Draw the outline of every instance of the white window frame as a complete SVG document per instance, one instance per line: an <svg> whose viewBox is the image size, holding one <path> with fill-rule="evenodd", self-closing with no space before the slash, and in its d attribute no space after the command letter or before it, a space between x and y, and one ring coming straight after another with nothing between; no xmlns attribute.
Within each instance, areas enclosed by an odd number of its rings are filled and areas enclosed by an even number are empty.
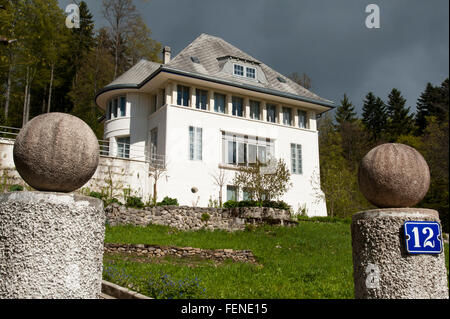
<svg viewBox="0 0 450 319"><path fill-rule="evenodd" d="M235 63L233 63L233 75L241 77L245 77L245 66L241 64ZM238 66L242 68L242 76L241 74L237 74L236 71L236 67Z"/></svg>
<svg viewBox="0 0 450 319"><path fill-rule="evenodd" d="M127 115L127 104L126 95L117 95L113 97L108 101L107 112L107 120L109 120L126 117ZM125 100L124 111L125 115L121 115L120 106L120 102L122 98ZM114 115L117 114L117 116Z"/></svg>
<svg viewBox="0 0 450 319"><path fill-rule="evenodd" d="M126 136L118 136L114 138L116 138L117 150L117 157L122 158L130 158L130 136L128 135ZM119 140L123 140L124 139L128 139L128 143L123 142L119 142ZM122 147L123 147L123 149L119 149Z"/></svg>
<svg viewBox="0 0 450 319"><path fill-rule="evenodd" d="M304 110L300 109L297 110L298 122L298 126L299 128L308 129L308 112ZM303 113L305 121L304 122L304 126L302 126L302 122L301 120L300 113Z"/></svg>
<svg viewBox="0 0 450 319"><path fill-rule="evenodd" d="M302 146L301 144L291 143L290 146L291 167L291 173L294 174L299 175L303 175L303 161L302 150Z"/></svg>
<svg viewBox="0 0 450 319"><path fill-rule="evenodd" d="M222 158L223 164L235 166L247 166L255 164L259 160L264 163L269 159L271 154L274 154L274 140L270 139L244 135L240 134L229 133L222 134L222 148L223 154ZM234 159L231 162L230 159ZM254 152L251 151L251 147L252 149Z"/></svg>
<svg viewBox="0 0 450 319"><path fill-rule="evenodd" d="M149 151L151 160L155 160L157 158L158 150L158 128L156 127L150 131L150 140Z"/></svg>
<svg viewBox="0 0 450 319"><path fill-rule="evenodd" d="M257 72L256 67L248 66L244 64L237 63L233 63L233 75L238 77L245 78L252 80L256 80L256 78ZM242 69L242 74L237 74L236 71L236 67L241 67ZM249 76L249 72L248 71L249 69L253 70L253 77Z"/></svg>
<svg viewBox="0 0 450 319"><path fill-rule="evenodd" d="M202 161L202 155L203 145L202 147L203 141L202 143L203 135L203 129L199 127L196 127L192 125L190 125L188 129L189 135L189 151L188 149L189 155L189 160L194 161ZM192 135L191 132L191 127L192 129Z"/></svg>
<svg viewBox="0 0 450 319"><path fill-rule="evenodd" d="M246 66L245 69L245 74L246 78L247 78L251 79L256 80L256 68L254 67ZM255 76L251 77L247 74L249 74L248 70L250 69L253 70L253 75Z"/></svg>

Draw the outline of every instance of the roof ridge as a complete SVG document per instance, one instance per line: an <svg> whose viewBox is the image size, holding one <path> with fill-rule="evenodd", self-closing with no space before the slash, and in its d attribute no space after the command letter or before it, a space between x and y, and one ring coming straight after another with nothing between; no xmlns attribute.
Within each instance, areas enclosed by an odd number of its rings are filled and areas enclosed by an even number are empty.
<svg viewBox="0 0 450 319"><path fill-rule="evenodd" d="M202 33L198 36L185 47L166 64L169 64L173 61L185 51L186 51L199 39L203 36L209 36L209 35L205 33Z"/></svg>

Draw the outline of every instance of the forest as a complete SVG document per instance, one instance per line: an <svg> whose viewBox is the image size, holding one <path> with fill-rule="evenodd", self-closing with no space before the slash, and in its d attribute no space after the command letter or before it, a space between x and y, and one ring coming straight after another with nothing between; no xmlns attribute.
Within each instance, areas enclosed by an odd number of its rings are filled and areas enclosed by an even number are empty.
<svg viewBox="0 0 450 319"><path fill-rule="evenodd" d="M151 61L160 62L161 43L153 40L151 32L131 0L103 0L102 15L106 22L106 27L96 28L87 4L83 1L79 2L80 27L68 29L65 23L66 15L55 0L0 0L0 125L20 128L33 117L46 112L66 112L77 116L89 124L99 139L102 139L104 112L95 104L94 99L98 91L143 58ZM326 196L328 215L339 217L347 217L360 210L373 208L359 192L357 178L358 163L371 148L382 143L391 142L407 144L417 149L427 160L431 174L430 190L419 206L438 210L448 232L449 196L448 176L449 172L449 95L447 78L439 84L426 83L417 101L406 101L399 89L394 88L382 98L368 92L363 101L351 101L345 93L335 111L323 114L319 119L320 185ZM298 79L308 89L311 79ZM357 116L356 107L362 106L362 116ZM417 104L415 113L408 107L411 103Z"/></svg>

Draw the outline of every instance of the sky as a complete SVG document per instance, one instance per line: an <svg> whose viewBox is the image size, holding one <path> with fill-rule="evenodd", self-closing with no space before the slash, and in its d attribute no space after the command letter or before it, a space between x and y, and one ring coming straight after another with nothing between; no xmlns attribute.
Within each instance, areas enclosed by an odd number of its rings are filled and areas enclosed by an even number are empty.
<svg viewBox="0 0 450 319"><path fill-rule="evenodd" d="M346 92L360 116L365 95L371 91L385 101L392 88L398 88L407 100L407 106L415 113L417 100L428 82L439 86L449 75L449 0L441 0L283 0L134 0L135 5L152 32L152 38L170 47L174 56L201 34L205 33L220 37L284 75L306 73L311 79L311 91L338 104ZM102 15L102 0L85 0L94 18L96 27L106 26L106 22ZM379 9L379 28L366 28L366 19L372 12L365 13L368 4L376 4ZM74 0L59 0L62 9Z"/></svg>

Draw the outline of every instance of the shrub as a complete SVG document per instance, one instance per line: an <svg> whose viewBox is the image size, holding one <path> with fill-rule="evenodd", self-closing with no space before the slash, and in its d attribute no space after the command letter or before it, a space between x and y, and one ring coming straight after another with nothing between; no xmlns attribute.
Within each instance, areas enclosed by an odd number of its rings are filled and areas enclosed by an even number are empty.
<svg viewBox="0 0 450 319"><path fill-rule="evenodd" d="M223 202L223 207L226 208L230 208L228 209L238 207L238 202L233 200L229 200L224 203Z"/></svg>
<svg viewBox="0 0 450 319"><path fill-rule="evenodd" d="M156 299L184 299L205 298L205 289L200 286L200 282L198 278L193 279L175 280L168 275L163 273L157 275L150 273L145 277L138 278L125 273L123 270L111 265L105 265L103 271L103 278L119 285L133 290Z"/></svg>
<svg viewBox="0 0 450 319"><path fill-rule="evenodd" d="M9 185L9 190L10 192L19 191L23 191L23 186L21 185L11 185L10 187Z"/></svg>
<svg viewBox="0 0 450 319"><path fill-rule="evenodd" d="M201 220L205 222L209 221L211 216L209 216L211 215L207 213L203 213L201 217Z"/></svg>
<svg viewBox="0 0 450 319"><path fill-rule="evenodd" d="M256 201L250 200L246 200L242 201L239 201L237 204L238 207L261 207L261 203Z"/></svg>
<svg viewBox="0 0 450 319"><path fill-rule="evenodd" d="M89 194L89 196L97 198L103 200L107 197L106 196L105 194L93 191L92 190Z"/></svg>
<svg viewBox="0 0 450 319"><path fill-rule="evenodd" d="M229 200L223 204L224 208L248 207L266 207L280 209L289 210L291 209L290 205L289 205L283 201L275 201L265 200L260 202L258 201L249 200L243 201L239 201Z"/></svg>
<svg viewBox="0 0 450 319"><path fill-rule="evenodd" d="M128 196L126 199L126 207L138 208L142 208L145 206L141 198L142 197Z"/></svg>
<svg viewBox="0 0 450 319"><path fill-rule="evenodd" d="M161 273L158 277L152 277L149 279L145 288L148 295L156 299L183 299L204 298L205 289L200 287L200 281L196 278L192 280L188 279L175 281L169 275Z"/></svg>
<svg viewBox="0 0 450 319"><path fill-rule="evenodd" d="M162 200L163 201L157 203L157 206L179 206L179 204L176 198L171 198L167 196Z"/></svg>
<svg viewBox="0 0 450 319"><path fill-rule="evenodd" d="M268 207L273 208L286 210L290 210L291 208L292 207L283 201L276 201L264 200L262 203L262 207Z"/></svg>

